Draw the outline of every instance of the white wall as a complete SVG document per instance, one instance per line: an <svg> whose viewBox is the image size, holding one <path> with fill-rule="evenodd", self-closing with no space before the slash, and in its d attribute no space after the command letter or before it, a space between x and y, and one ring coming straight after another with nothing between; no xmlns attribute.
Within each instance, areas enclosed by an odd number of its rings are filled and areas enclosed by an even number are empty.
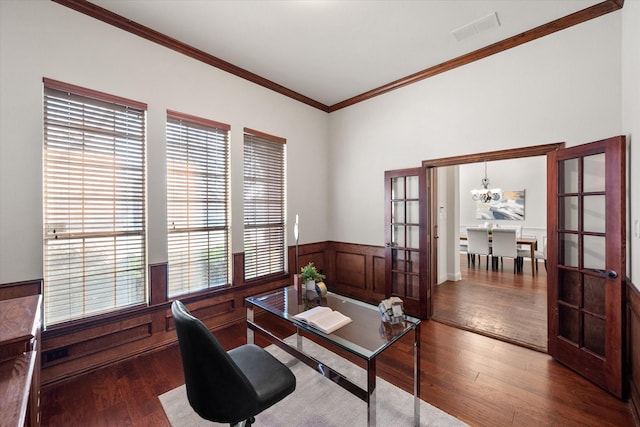
<svg viewBox="0 0 640 427"><path fill-rule="evenodd" d="M438 283L442 283L449 280L454 281L461 279L460 265L460 243L459 238L461 226L461 219L460 198L461 191L459 166L452 166L450 167L442 167L437 169L438 203Z"/></svg>
<svg viewBox="0 0 640 427"><path fill-rule="evenodd" d="M330 123L330 157L334 172L331 233L334 240L380 245L384 244L383 171L419 166L422 160L565 141L569 147L621 134L621 62L620 13L612 13L599 18L392 92L332 113ZM362 183L370 183L366 191L362 191Z"/></svg>
<svg viewBox="0 0 640 427"><path fill-rule="evenodd" d="M226 123L231 125L231 171L233 252L242 252L242 159L243 127L249 127L287 139L288 197L288 213L291 224L296 213L300 214L300 243L326 240L328 233L328 120L327 114L167 49L47 0L1 0L0 5L0 283L42 278L42 139L43 119L42 78L46 77L148 103L148 250L150 263L166 262L166 185L165 128L166 108ZM294 241L291 225L288 229L288 239ZM310 158L315 160L312 168L306 161Z"/></svg>
<svg viewBox="0 0 640 427"><path fill-rule="evenodd" d="M288 215L300 214L301 243L330 240L379 245L384 244L383 171L418 166L421 160L564 141L571 146L625 133L631 142L640 131L639 58L640 1L627 0L622 10L336 112L329 115L46 0L0 0L0 283L42 278L42 77L47 77L148 103L149 223L149 263L166 261L166 223L164 121L167 108L224 122L232 125L232 170L233 252L242 251L242 128L246 126L288 139ZM640 182L640 151L630 148L630 223L640 218L640 192L632 184ZM630 277L638 282L640 241L629 229ZM315 166L309 167L307 158L314 158Z"/></svg>
<svg viewBox="0 0 640 427"><path fill-rule="evenodd" d="M629 254L627 258L628 274L636 286L640 288L640 150L639 146L640 140L640 1L636 0L631 1L626 0L622 12L622 107L623 113L622 120L623 132L627 137L627 142L630 149L628 155L628 162L630 171L627 190L630 197L627 205L630 225L627 230L627 238L630 243L627 247Z"/></svg>
<svg viewBox="0 0 640 427"><path fill-rule="evenodd" d="M542 156L487 162L487 175L490 181L490 188L499 188L503 190L525 190L525 216L523 221L509 220L494 220L488 221L502 226L521 226L525 235L537 235L539 242L546 229L546 156ZM476 219L476 202L471 199L471 189L482 189L481 180L484 176L484 163L463 164L459 167L460 209L460 227L477 226L487 221Z"/></svg>

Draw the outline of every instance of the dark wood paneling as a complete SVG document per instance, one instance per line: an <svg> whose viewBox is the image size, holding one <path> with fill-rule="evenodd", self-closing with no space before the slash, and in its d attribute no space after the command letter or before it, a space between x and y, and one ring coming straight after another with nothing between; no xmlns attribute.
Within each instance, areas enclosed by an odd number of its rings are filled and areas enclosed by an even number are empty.
<svg viewBox="0 0 640 427"><path fill-rule="evenodd" d="M33 280L1 284L0 285L0 300L11 299L40 294L42 293L42 279Z"/></svg>
<svg viewBox="0 0 640 427"><path fill-rule="evenodd" d="M335 251L336 277L336 284L362 290L366 289L367 280L366 258L364 254L350 253Z"/></svg>
<svg viewBox="0 0 640 427"><path fill-rule="evenodd" d="M167 299L167 263L159 263L148 266L151 293L149 306L142 305L131 308L55 326L44 332L42 337L43 363L42 380L43 384L62 382L112 364L175 344L177 339L174 331L170 309L171 300ZM205 291L179 298L212 330L217 330L245 320L244 297L267 292L289 285L289 275L275 275L267 279L244 283L243 253L234 254L234 285ZM0 284L0 294L9 297L15 297L40 293L42 280ZM307 245L304 259L315 261L320 268L325 268L325 253L326 243Z"/></svg>
<svg viewBox="0 0 640 427"><path fill-rule="evenodd" d="M150 287L151 290L150 295L151 305L160 304L167 301L168 263L163 263L153 264L149 266L149 281L154 285Z"/></svg>
<svg viewBox="0 0 640 427"><path fill-rule="evenodd" d="M202 300L193 304L186 305L191 314L202 321L213 329L220 324L220 317L225 315L232 314L236 311L237 306L236 301L231 294L224 297L228 298L231 297L231 299L225 299L220 301ZM167 310L165 317L167 331L175 330L175 325L170 310Z"/></svg>
<svg viewBox="0 0 640 427"><path fill-rule="evenodd" d="M326 259L326 255L324 250L318 250L318 251L306 253L307 254L300 254L299 259L299 267L301 268L309 263L313 263L316 268L320 273L326 275L324 276L330 277L331 275L329 267L329 263Z"/></svg>
<svg viewBox="0 0 640 427"><path fill-rule="evenodd" d="M375 294L384 295L386 290L385 281L385 256L372 256L373 268L373 275L372 280L373 290Z"/></svg>
<svg viewBox="0 0 640 427"><path fill-rule="evenodd" d="M97 337L89 340L76 343L67 347L69 351L69 358L71 359L88 355L94 352L102 352L106 350L118 347L125 343L141 340L151 336L150 322L119 330L106 335ZM46 367L46 359L45 364Z"/></svg>
<svg viewBox="0 0 640 427"><path fill-rule="evenodd" d="M43 364L45 368L50 365L65 362L86 356L90 354L107 350L135 340L140 340L151 336L151 317L148 313L122 321L117 321L84 329L50 338L43 342ZM61 356L55 357L56 352Z"/></svg>
<svg viewBox="0 0 640 427"><path fill-rule="evenodd" d="M42 336L43 361L42 384L50 384L67 381L73 378L142 354L158 350L176 343L177 339L173 327L170 309L171 300L166 297L167 281L167 263L148 265L151 291L149 306L143 305L50 327ZM245 320L244 297L267 292L289 285L289 276L285 274L274 275L266 279L247 283L243 281L244 258L241 254L234 254L234 285L204 291L179 298L202 319L209 328L217 330ZM13 297L40 293L42 280L0 284L0 294ZM316 253L323 244L309 245Z"/></svg>
<svg viewBox="0 0 640 427"><path fill-rule="evenodd" d="M640 426L640 290L628 279L627 292L628 309L627 313L628 327L629 376L629 382L631 409L635 416L636 424Z"/></svg>
<svg viewBox="0 0 640 427"><path fill-rule="evenodd" d="M48 334L44 340L43 347L43 351L48 351L56 348L73 345L75 343L97 339L101 337L110 335L126 329L134 328L143 324L148 324L152 321L149 313L140 312L136 315L131 317L121 318L116 317L108 321L93 324L89 323L83 327L70 329Z"/></svg>
<svg viewBox="0 0 640 427"><path fill-rule="evenodd" d="M384 297L385 289L385 260L384 247L331 241L301 245L298 248L299 258L297 263L301 267L312 261L320 271L327 276L325 282L329 290L344 295L360 299L368 302L377 304ZM295 246L291 246L288 251L290 271L295 271Z"/></svg>
<svg viewBox="0 0 640 427"><path fill-rule="evenodd" d="M243 252L239 253L233 253L233 285L235 286L240 285L244 283L244 253Z"/></svg>
<svg viewBox="0 0 640 427"><path fill-rule="evenodd" d="M328 255L331 265L335 267L331 275L332 281L328 283L329 290L374 304L378 304L380 300L384 298L385 286L384 247L340 242L328 242Z"/></svg>
<svg viewBox="0 0 640 427"><path fill-rule="evenodd" d="M317 269L323 274L327 276L326 282L331 283L335 278L332 261L328 258L328 243L324 242L298 245L298 268L301 268L311 262L313 262ZM300 273L295 271L296 269L295 246L290 246L288 249L288 259L289 271L291 274Z"/></svg>

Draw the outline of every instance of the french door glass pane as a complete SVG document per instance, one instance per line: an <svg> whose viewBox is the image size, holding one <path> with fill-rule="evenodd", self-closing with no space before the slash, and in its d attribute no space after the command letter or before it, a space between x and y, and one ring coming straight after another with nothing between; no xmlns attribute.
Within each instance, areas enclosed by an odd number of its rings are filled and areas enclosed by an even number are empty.
<svg viewBox="0 0 640 427"><path fill-rule="evenodd" d="M405 251L404 250L392 249L392 269L397 271L398 270L403 270L404 258Z"/></svg>
<svg viewBox="0 0 640 427"><path fill-rule="evenodd" d="M561 175L559 182L559 193L577 193L579 190L578 183L578 159L570 159L561 162Z"/></svg>
<svg viewBox="0 0 640 427"><path fill-rule="evenodd" d="M405 279L406 275L402 273L394 272L392 275L393 280L392 281L393 285L392 286L392 291L394 294L403 295L405 294Z"/></svg>
<svg viewBox="0 0 640 427"><path fill-rule="evenodd" d="M397 247L405 247L405 227L396 225L392 227L392 246Z"/></svg>
<svg viewBox="0 0 640 427"><path fill-rule="evenodd" d="M563 305L559 305L558 310L559 324L560 328L559 332L560 336L578 345L580 336L579 333L580 329L579 320L579 311L575 309Z"/></svg>
<svg viewBox="0 0 640 427"><path fill-rule="evenodd" d="M391 198L394 199L403 199L405 198L404 183L404 178L402 177L395 177L391 179Z"/></svg>
<svg viewBox="0 0 640 427"><path fill-rule="evenodd" d="M574 271L564 270L559 270L558 295L559 300L564 302L570 305L577 306L580 304L580 273Z"/></svg>
<svg viewBox="0 0 640 427"><path fill-rule="evenodd" d="M419 195L419 181L418 176L407 176L406 179L406 194L405 199L418 199Z"/></svg>
<svg viewBox="0 0 640 427"><path fill-rule="evenodd" d="M605 153L600 153L600 154L584 157L583 162L583 192L601 192L605 191Z"/></svg>
<svg viewBox="0 0 640 427"><path fill-rule="evenodd" d="M605 253L605 247L606 241L604 236L594 236L586 235L583 237L584 241L584 268L589 269L605 270L606 266L604 257L601 255Z"/></svg>
<svg viewBox="0 0 640 427"><path fill-rule="evenodd" d="M392 223L397 224L402 224L408 222L405 218L405 205L404 201L395 201L392 205Z"/></svg>
<svg viewBox="0 0 640 427"><path fill-rule="evenodd" d="M584 209L583 213L584 223L584 231L589 232L604 233L606 224L606 199L604 195L593 195L583 197L583 205Z"/></svg>
<svg viewBox="0 0 640 427"><path fill-rule="evenodd" d="M606 279L602 277L597 277L589 275L584 275L584 309L589 312L598 315L604 316L605 312L605 285Z"/></svg>
<svg viewBox="0 0 640 427"><path fill-rule="evenodd" d="M408 256L408 265L409 263L408 271L415 273L419 273L420 271L420 265L419 260L420 252L418 251L409 251Z"/></svg>
<svg viewBox="0 0 640 427"><path fill-rule="evenodd" d="M415 224L419 223L419 201L406 201L406 223Z"/></svg>
<svg viewBox="0 0 640 427"><path fill-rule="evenodd" d="M406 247L408 248L419 249L419 226L407 226Z"/></svg>
<svg viewBox="0 0 640 427"><path fill-rule="evenodd" d="M559 260L562 265L573 267L578 267L579 258L578 235L565 233L559 233L560 245L559 244L560 251L560 260Z"/></svg>
<svg viewBox="0 0 640 427"><path fill-rule="evenodd" d="M583 331L583 346L587 349L599 356L604 357L605 353L605 320L585 313L583 316L584 326Z"/></svg>
<svg viewBox="0 0 640 427"><path fill-rule="evenodd" d="M569 196L567 197L560 197L560 209L561 217L558 226L560 229L565 230L577 231L579 226L578 213L578 196Z"/></svg>
<svg viewBox="0 0 640 427"><path fill-rule="evenodd" d="M406 296L412 298L419 298L419 276L415 275L407 275L406 277L407 283L407 287Z"/></svg>

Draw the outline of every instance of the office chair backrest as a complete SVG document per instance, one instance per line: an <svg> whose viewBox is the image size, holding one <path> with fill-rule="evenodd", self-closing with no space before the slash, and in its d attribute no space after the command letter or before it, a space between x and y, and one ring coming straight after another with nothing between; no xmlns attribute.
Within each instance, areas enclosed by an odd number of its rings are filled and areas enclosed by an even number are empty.
<svg viewBox="0 0 640 427"><path fill-rule="evenodd" d="M202 417L209 420L224 423L234 423L246 418L248 414L257 414L258 400L256 392L249 381L206 326L198 319L192 316L180 301L173 301L171 308L176 327L182 359L188 399L194 410Z"/></svg>

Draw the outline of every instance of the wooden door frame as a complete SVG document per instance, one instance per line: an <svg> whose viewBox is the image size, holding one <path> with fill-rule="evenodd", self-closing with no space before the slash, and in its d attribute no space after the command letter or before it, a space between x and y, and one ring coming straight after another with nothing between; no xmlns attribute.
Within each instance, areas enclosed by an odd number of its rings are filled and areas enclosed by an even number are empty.
<svg viewBox="0 0 640 427"><path fill-rule="evenodd" d="M565 147L565 142L558 142L549 144L502 150L448 157L422 161L422 166L425 170L427 182L426 189L427 193L426 198L428 206L432 207L428 210L427 227L428 242L422 250L422 255L431 261L429 264L431 268L428 277L429 294L433 295L434 289L437 284L437 256L438 222L437 201L436 168L489 161L504 160L540 156L545 156L549 153ZM433 314L432 298L428 299L428 312ZM546 171L541 171L542 175L546 178Z"/></svg>

